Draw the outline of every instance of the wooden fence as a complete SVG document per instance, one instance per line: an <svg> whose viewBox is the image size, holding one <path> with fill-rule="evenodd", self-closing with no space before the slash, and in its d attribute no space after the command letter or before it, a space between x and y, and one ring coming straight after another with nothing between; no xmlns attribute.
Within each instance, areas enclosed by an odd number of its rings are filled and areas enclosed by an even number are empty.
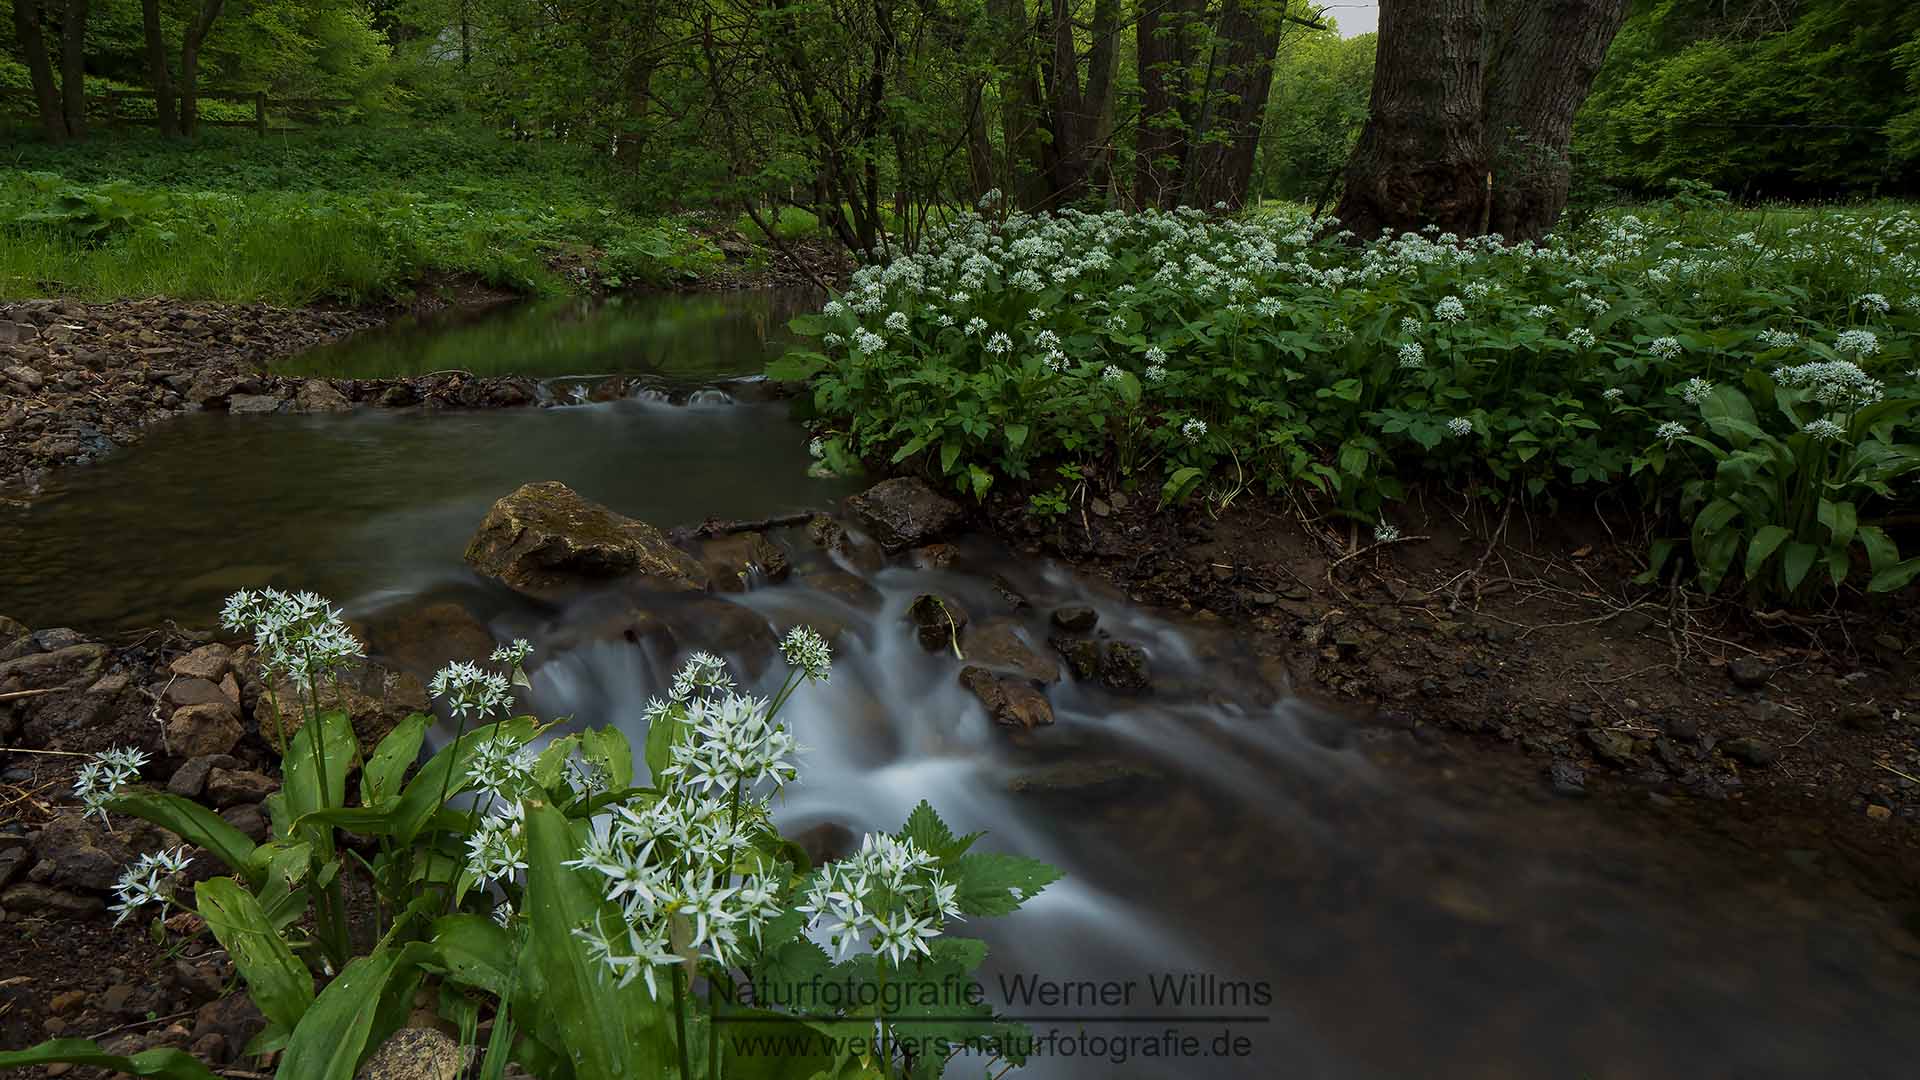
<svg viewBox="0 0 1920 1080"><path fill-rule="evenodd" d="M204 90L196 93L198 101L229 101L252 104L252 119L218 119L207 117L202 109L197 124L208 126L250 127L262 135L275 128L298 126L287 121L331 108L345 108L355 104L355 100L340 98L271 98L266 91ZM158 126L157 107L154 115L129 116L124 113L121 103L134 100L155 101L159 95L153 90L111 89L102 94L90 95L87 100L89 120L96 118L110 126L133 125ZM0 89L0 116L11 114L32 118L38 116L30 90L12 94ZM19 108L4 107L9 98L20 98ZM173 95L177 106L180 96L176 91Z"/></svg>

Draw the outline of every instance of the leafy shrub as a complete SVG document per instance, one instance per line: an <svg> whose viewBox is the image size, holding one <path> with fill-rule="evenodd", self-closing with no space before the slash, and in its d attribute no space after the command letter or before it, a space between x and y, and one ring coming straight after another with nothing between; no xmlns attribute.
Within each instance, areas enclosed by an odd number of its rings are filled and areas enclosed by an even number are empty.
<svg viewBox="0 0 1920 1080"><path fill-rule="evenodd" d="M289 717L272 694L270 739L283 750L284 787L267 801L274 836L257 846L212 811L182 797L132 790L142 755L112 750L84 768L75 789L90 813L131 813L174 831L225 864L232 875L199 882L190 903L175 885L193 858L186 847L145 856L121 878L116 908L124 919L157 907L156 935L169 908L196 910L228 953L269 1025L245 1052L281 1051L283 1080L343 1079L408 1016L421 984L438 984L441 1014L469 1032L488 1008L494 1020L482 1075L501 1076L509 1057L543 1079L587 1080L734 1075L894 1075L903 1037L921 1049L1016 1033L993 1017L974 980L985 946L950 933L960 918L1009 914L1058 875L1035 860L972 850L980 835L955 836L923 802L897 834L870 834L846 861L817 868L772 826L768 795L796 777L794 741L777 716L792 694L831 671L827 643L803 627L781 643L791 669L771 700L738 693L721 660L697 653L647 713L648 786L634 785L632 748L616 727L559 735L529 716L512 716L512 685L524 685L525 641L495 651L507 674L455 662L434 678L433 691L459 723L454 738L413 771L431 718L409 716L361 763L357 805L347 805L357 739L345 714L321 710L314 688L360 654L360 645L322 598L265 591L236 593L223 613L229 627L253 629L270 684L298 688L307 708ZM0 1055L0 1069L64 1060L183 1080L208 1080L207 1069L174 1050L118 1058L81 1039ZM343 881L361 874L381 899L378 943L360 953L349 939ZM769 1063L765 1045L849 1046ZM339 830L379 839L372 859L347 854ZM948 1055L930 1052L914 1059L914 1076L940 1076ZM808 940L809 928L827 936L837 956ZM756 993L747 999L735 989L746 972ZM697 975L707 982L704 1002L690 992ZM820 998L819 986L851 988L847 994ZM753 1039L721 1037L735 1023Z"/></svg>
<svg viewBox="0 0 1920 1080"><path fill-rule="evenodd" d="M846 293L794 326L816 344L776 362L775 377L811 379L823 460L839 469L870 461L921 466L977 498L1005 479L1032 481L1062 465L1126 489L1163 476L1162 496L1226 499L1246 485L1310 487L1346 515L1378 523L1410 479L1466 484L1495 497L1557 498L1626 484L1663 425L1692 423L1711 384L1804 357L1853 360L1885 386L1889 404L1920 398L1910 332L1920 325L1920 216L1910 211L1759 215L1732 212L1706 188L1690 186L1670 206L1594 219L1591 228L1537 244L1412 233L1359 245L1293 213L1218 220L1195 211L962 217L919 250L858 272ZM1673 488L1643 487L1646 498L1663 513L1691 510ZM1897 443L1911 410L1890 407L1881 420L1882 442ZM1912 490L1892 489L1861 514L1913 502ZM1058 486L1037 496L1040 507L1059 504ZM1800 429L1777 417L1773 430L1784 439Z"/></svg>

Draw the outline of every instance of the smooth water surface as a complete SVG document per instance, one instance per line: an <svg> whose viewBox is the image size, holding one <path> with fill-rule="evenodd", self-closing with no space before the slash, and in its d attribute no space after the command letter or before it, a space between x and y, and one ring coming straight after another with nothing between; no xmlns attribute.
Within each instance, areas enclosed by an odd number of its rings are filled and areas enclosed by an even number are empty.
<svg viewBox="0 0 1920 1080"><path fill-rule="evenodd" d="M725 292L633 295L602 300L567 298L441 312L392 324L276 363L274 369L291 375L379 378L458 370L481 376L520 375L538 378L621 374L659 376L669 381L757 374L771 354L793 339L785 327L793 317L816 308L820 299L812 289L783 288Z"/></svg>

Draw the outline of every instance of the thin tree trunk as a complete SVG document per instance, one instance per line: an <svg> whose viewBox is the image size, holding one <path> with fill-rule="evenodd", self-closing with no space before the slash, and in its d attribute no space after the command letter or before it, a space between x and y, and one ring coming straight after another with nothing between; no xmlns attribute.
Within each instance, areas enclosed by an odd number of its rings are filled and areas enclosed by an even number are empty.
<svg viewBox="0 0 1920 1080"><path fill-rule="evenodd" d="M1385 228L1398 232L1431 224L1467 236L1480 230L1486 205L1487 154L1484 133L1484 49L1486 18L1482 0L1382 0L1369 120L1348 163L1345 192L1336 214L1364 240Z"/></svg>
<svg viewBox="0 0 1920 1080"><path fill-rule="evenodd" d="M59 90L56 86L41 26L42 0L14 0L13 16L16 38L27 61L37 108L44 133L51 143L65 142L67 131Z"/></svg>
<svg viewBox="0 0 1920 1080"><path fill-rule="evenodd" d="M172 137L179 134L172 92L166 44L162 32L158 0L142 0L143 23L150 82L154 91L159 133L164 137Z"/></svg>
<svg viewBox="0 0 1920 1080"><path fill-rule="evenodd" d="M61 76L64 117L68 136L75 139L84 138L86 126L85 67L85 35L89 11L88 0L68 0L62 22L62 53Z"/></svg>
<svg viewBox="0 0 1920 1080"><path fill-rule="evenodd" d="M182 47L181 62L180 126L183 136L192 137L197 132L197 69L200 50L223 6L223 0L203 0L203 6L199 15L186 29Z"/></svg>
<svg viewBox="0 0 1920 1080"><path fill-rule="evenodd" d="M1575 115L1587 96L1613 39L1626 19L1630 0L1544 0L1534 3L1510 4L1502 11L1504 25L1490 65L1486 95L1487 133L1494 176L1489 222L1491 230L1511 239L1535 239L1552 229L1568 199L1571 171L1568 155Z"/></svg>
<svg viewBox="0 0 1920 1080"><path fill-rule="evenodd" d="M1024 0L988 0L989 17L1001 29L1004 45L998 50L997 65L1001 72L999 83L1002 137L1006 155L1007 198L1016 206L1029 209L1043 204L1047 194L1044 141L1041 130L1041 87L1035 72L1036 64L1031 46L1034 36L1026 15Z"/></svg>

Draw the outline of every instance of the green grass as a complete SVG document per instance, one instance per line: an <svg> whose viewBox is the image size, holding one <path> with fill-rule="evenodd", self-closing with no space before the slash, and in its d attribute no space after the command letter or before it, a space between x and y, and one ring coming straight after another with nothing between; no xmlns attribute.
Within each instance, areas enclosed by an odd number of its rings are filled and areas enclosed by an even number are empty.
<svg viewBox="0 0 1920 1080"><path fill-rule="evenodd" d="M336 130L283 136L217 132L191 145L135 135L60 147L31 144L4 151L0 182L0 297L55 295L99 300L139 296L303 304L323 300L368 303L405 296L423 281L452 274L532 294L556 294L580 286L579 268L611 287L694 279L721 261L718 251L697 231L695 218L638 213L622 205L617 186L577 149L558 144L509 141L485 132Z"/></svg>

